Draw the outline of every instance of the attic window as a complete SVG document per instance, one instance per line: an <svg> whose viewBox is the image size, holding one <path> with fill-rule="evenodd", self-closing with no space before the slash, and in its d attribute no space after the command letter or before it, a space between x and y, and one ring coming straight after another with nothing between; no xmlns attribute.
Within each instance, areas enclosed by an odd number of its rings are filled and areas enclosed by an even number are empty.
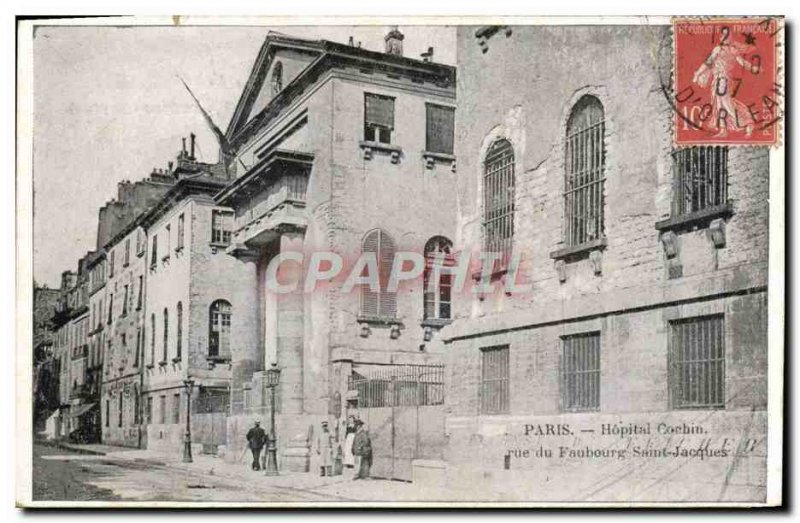
<svg viewBox="0 0 800 523"><path fill-rule="evenodd" d="M271 83L272 94L276 95L282 90L283 82L283 69L282 62L278 61L273 68Z"/></svg>

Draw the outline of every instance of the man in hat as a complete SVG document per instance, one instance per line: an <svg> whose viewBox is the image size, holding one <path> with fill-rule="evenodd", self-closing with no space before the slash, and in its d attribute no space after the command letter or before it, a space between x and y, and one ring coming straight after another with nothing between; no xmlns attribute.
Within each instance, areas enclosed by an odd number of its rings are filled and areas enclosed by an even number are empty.
<svg viewBox="0 0 800 523"><path fill-rule="evenodd" d="M353 442L353 453L360 458L358 472L354 480L370 478L370 469L372 461L372 451L370 438L363 421L355 419L356 433Z"/></svg>
<svg viewBox="0 0 800 523"><path fill-rule="evenodd" d="M253 457L252 469L257 471L261 469L260 462L260 457L261 451L265 444L266 438L266 433L260 426L260 421L255 421L254 426L250 429L246 435L246 438Z"/></svg>
<svg viewBox="0 0 800 523"><path fill-rule="evenodd" d="M332 439L327 420L321 423L321 431L317 439L317 453L319 458L320 476L332 476Z"/></svg>

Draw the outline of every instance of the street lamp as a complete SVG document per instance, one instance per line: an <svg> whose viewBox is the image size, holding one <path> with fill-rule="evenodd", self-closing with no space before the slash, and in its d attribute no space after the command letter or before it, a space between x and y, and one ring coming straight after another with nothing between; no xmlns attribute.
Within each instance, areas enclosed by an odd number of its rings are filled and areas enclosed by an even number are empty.
<svg viewBox="0 0 800 523"><path fill-rule="evenodd" d="M182 461L185 463L193 463L191 447L191 435L190 416L191 396L194 383L193 379L185 379L184 383L187 393L187 408L186 425L184 437L184 448Z"/></svg>
<svg viewBox="0 0 800 523"><path fill-rule="evenodd" d="M276 453L277 451L277 438L275 428L275 390L279 382L281 370L277 368L277 363L272 363L272 367L266 372L266 385L271 391L271 415L270 432L268 436L265 475L270 476L275 476L279 474L278 470Z"/></svg>

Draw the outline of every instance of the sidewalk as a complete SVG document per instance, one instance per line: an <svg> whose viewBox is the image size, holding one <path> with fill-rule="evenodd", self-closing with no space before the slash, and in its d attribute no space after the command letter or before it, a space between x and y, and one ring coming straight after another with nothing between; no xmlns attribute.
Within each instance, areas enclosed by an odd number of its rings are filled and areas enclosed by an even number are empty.
<svg viewBox="0 0 800 523"><path fill-rule="evenodd" d="M183 463L180 453L166 454L152 451L112 447L113 450L105 454L107 458L127 460L186 472L196 476L213 476L245 483L251 488L261 485L273 488L281 488L319 494L327 498L339 498L343 501L375 502L436 501L454 500L459 497L454 493L447 493L440 489L423 489L412 483L379 479L353 480L354 472L348 468L342 476L323 477L313 473L291 473L283 472L278 476L266 476L263 471L252 471L247 464L227 463L220 457L202 454L193 456L193 463ZM465 499L462 493L461 499Z"/></svg>

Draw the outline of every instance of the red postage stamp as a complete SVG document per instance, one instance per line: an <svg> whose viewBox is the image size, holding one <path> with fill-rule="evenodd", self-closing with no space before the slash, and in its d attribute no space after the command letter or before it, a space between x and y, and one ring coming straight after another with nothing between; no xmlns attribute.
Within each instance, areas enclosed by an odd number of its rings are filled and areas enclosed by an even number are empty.
<svg viewBox="0 0 800 523"><path fill-rule="evenodd" d="M779 39L783 24L781 18L705 18L677 19L673 21L674 39L674 65L675 145L775 145L779 142L780 124L783 116L782 87L779 82Z"/></svg>

